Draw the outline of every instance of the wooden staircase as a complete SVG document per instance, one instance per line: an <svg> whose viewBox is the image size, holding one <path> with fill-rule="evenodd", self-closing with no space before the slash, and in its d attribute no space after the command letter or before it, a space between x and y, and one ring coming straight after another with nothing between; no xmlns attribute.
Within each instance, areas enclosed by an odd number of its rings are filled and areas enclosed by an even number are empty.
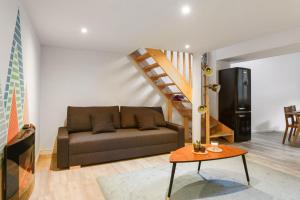
<svg viewBox="0 0 300 200"><path fill-rule="evenodd" d="M214 118L212 117L210 117L210 132L209 141L214 140L221 138L225 139L226 141L230 143L234 143L234 134L233 130L223 124ZM202 118L202 122L201 131L203 133L202 136L202 141L206 141L205 130L205 120L206 119Z"/></svg>
<svg viewBox="0 0 300 200"><path fill-rule="evenodd" d="M156 49L147 48L145 49L138 49L129 55L135 64L140 67L144 73L154 84L168 100L168 121L172 122L173 109L175 108L182 117L185 131L185 140L190 143L192 136L191 135L190 122L192 118L192 54L184 52L163 51ZM212 125L211 128L211 138L214 138L218 136L222 136L230 142L233 142L233 137L230 137L228 132L233 131L213 118L210 119ZM202 128L206 124L202 121Z"/></svg>

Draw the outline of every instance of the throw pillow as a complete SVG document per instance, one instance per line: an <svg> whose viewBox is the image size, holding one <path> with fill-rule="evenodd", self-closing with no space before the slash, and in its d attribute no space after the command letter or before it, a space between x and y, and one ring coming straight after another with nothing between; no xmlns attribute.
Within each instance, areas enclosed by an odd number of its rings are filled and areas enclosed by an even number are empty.
<svg viewBox="0 0 300 200"><path fill-rule="evenodd" d="M136 119L138 126L139 130L151 130L158 129L157 124L156 126L154 115L150 114L138 114L136 115Z"/></svg>
<svg viewBox="0 0 300 200"><path fill-rule="evenodd" d="M116 130L113 123L112 116L111 114L103 113L97 113L96 115L92 115L91 118L92 129L93 133L100 133L111 132L115 132Z"/></svg>

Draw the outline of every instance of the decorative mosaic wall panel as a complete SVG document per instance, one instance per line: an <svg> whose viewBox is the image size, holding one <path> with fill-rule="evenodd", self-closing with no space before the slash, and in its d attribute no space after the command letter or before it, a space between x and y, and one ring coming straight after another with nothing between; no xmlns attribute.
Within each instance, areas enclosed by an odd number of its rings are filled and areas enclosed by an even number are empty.
<svg viewBox="0 0 300 200"><path fill-rule="evenodd" d="M1 89L1 86L0 89L0 151L1 149L1 152L4 147L7 141L7 124L5 115L5 111L3 101L3 97Z"/></svg>
<svg viewBox="0 0 300 200"><path fill-rule="evenodd" d="M23 119L24 109L24 81L23 66L22 43L21 31L20 14L18 10L16 23L14 33L9 63L6 83L4 97L4 104L6 116L6 120L8 124L8 141L14 137L18 131L22 127L24 123Z"/></svg>

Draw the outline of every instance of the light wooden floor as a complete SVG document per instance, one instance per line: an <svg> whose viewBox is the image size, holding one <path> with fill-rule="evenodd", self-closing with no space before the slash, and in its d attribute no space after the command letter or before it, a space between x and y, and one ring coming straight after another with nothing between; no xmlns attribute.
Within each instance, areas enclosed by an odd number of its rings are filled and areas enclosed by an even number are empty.
<svg viewBox="0 0 300 200"><path fill-rule="evenodd" d="M36 183L34 191L30 200L93 200L95 199L100 200L104 199L103 195L96 182L96 177L101 176L108 176L120 173L161 165L168 164L168 160L169 154L162 155L130 160L110 163L90 166L74 169L58 171L54 171L50 170L51 156L43 156L39 158L36 170ZM247 159L284 172L300 177L300 141L298 141L299 144L293 147L288 144L284 145L281 144L282 133L260 133L258 134L253 134L252 141L241 143L236 145L249 150L249 154L247 155Z"/></svg>

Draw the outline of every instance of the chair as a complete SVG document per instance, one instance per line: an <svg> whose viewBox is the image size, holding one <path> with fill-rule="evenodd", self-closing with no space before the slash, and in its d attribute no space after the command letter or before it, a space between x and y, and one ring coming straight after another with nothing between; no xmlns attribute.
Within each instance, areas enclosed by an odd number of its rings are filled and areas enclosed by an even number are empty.
<svg viewBox="0 0 300 200"><path fill-rule="evenodd" d="M293 106L284 107L284 111L285 117L286 126L282 142L283 145L285 142L288 131L289 127L290 128L288 140L290 141L291 139L292 134L295 134L298 127L298 119L292 114L289 113L297 111L296 110L296 106L293 105Z"/></svg>

